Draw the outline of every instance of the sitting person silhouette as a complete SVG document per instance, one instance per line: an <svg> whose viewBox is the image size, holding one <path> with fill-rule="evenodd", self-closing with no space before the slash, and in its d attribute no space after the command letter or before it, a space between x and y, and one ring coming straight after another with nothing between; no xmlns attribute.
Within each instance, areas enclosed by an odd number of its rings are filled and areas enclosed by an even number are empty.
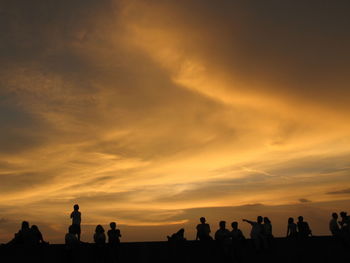
<svg viewBox="0 0 350 263"><path fill-rule="evenodd" d="M341 227L341 231L345 233L350 234L350 216L348 216L346 212L344 212L344 211L340 213L341 219L342 219L339 223Z"/></svg>
<svg viewBox="0 0 350 263"><path fill-rule="evenodd" d="M67 248L71 248L75 247L80 244L80 242L77 237L75 231L74 226L72 225L68 227L68 232L65 236L65 243L67 247Z"/></svg>
<svg viewBox="0 0 350 263"><path fill-rule="evenodd" d="M236 243L236 242L240 242L246 239L245 238L245 237L240 229L238 229L238 222L234 221L236 222L232 222L231 225L232 229L230 234L233 242Z"/></svg>
<svg viewBox="0 0 350 263"><path fill-rule="evenodd" d="M256 222L245 219L243 219L243 221L249 223L252 227L250 234L252 240L256 251L260 251L262 247L263 235L263 225L262 227L263 218L262 216L258 216Z"/></svg>
<svg viewBox="0 0 350 263"><path fill-rule="evenodd" d="M49 244L48 242L44 241L42 234L39 229L37 225L32 225L31 228L32 236L34 245L35 244Z"/></svg>
<svg viewBox="0 0 350 263"><path fill-rule="evenodd" d="M297 226L294 222L294 220L291 216L288 220L287 233L287 235L286 236L290 238L296 238L298 234L297 230Z"/></svg>
<svg viewBox="0 0 350 263"><path fill-rule="evenodd" d="M297 225L298 231L298 236L301 238L306 238L310 236L312 236L312 232L310 228L308 223L304 221L304 220L303 216L299 216L298 219Z"/></svg>
<svg viewBox="0 0 350 263"><path fill-rule="evenodd" d="M75 204L73 208L74 208L73 212L71 213L70 217L72 220L72 225L74 229L75 234L76 234L79 241L80 241L81 231L81 212L79 212L79 205L77 204Z"/></svg>
<svg viewBox="0 0 350 263"><path fill-rule="evenodd" d="M203 241L212 240L212 237L210 235L211 230L210 229L210 225L206 223L206 219L203 217L201 217L200 220L201 223L197 225L196 230L197 230L196 239L197 240Z"/></svg>
<svg viewBox="0 0 350 263"><path fill-rule="evenodd" d="M215 240L216 240L222 243L231 243L230 239L231 235L230 231L227 229L226 228L226 222L224 221L220 221L219 224L219 229L216 231L215 236Z"/></svg>
<svg viewBox="0 0 350 263"><path fill-rule="evenodd" d="M264 247L267 249L271 248L273 240L272 228L272 224L269 218L268 217L264 217L263 222L264 222L263 226L263 230L262 234L263 234Z"/></svg>
<svg viewBox="0 0 350 263"><path fill-rule="evenodd" d="M184 234L185 230L182 228L175 233L170 236L167 236L168 241L178 242L181 241L186 241L186 237L185 239Z"/></svg>
<svg viewBox="0 0 350 263"><path fill-rule="evenodd" d="M272 230L272 226L271 222L268 217L264 217L263 222L264 220L263 229L263 235L267 238L273 238Z"/></svg>
<svg viewBox="0 0 350 263"><path fill-rule="evenodd" d="M102 225L97 225L96 227L94 237L93 235L94 241L95 243L101 245L101 244L105 244L106 242L106 237L104 227L103 229Z"/></svg>
<svg viewBox="0 0 350 263"><path fill-rule="evenodd" d="M232 239L232 254L234 262L241 262L242 252L242 248L244 244L245 240L245 237L242 232L238 227L238 222L234 221L236 222L232 222L231 225L232 229L230 234Z"/></svg>
<svg viewBox="0 0 350 263"><path fill-rule="evenodd" d="M110 224L110 228L112 228L107 232L108 238L108 242L109 244L113 244L115 245L120 243L120 239L121 235L120 230L115 227L117 226L115 222L111 222Z"/></svg>
<svg viewBox="0 0 350 263"><path fill-rule="evenodd" d="M16 233L14 238L13 240L9 242L9 244L20 245L32 245L33 243L33 234L30 228L29 223L30 222L24 221L23 221L21 225L21 229Z"/></svg>
<svg viewBox="0 0 350 263"><path fill-rule="evenodd" d="M220 250L218 250L219 254L218 253L219 258L218 262L227 262L229 259L230 252L232 244L231 239L231 235L230 231L226 228L226 222L224 221L220 221L219 224L219 228L215 233L215 239L217 243L218 247L216 247Z"/></svg>

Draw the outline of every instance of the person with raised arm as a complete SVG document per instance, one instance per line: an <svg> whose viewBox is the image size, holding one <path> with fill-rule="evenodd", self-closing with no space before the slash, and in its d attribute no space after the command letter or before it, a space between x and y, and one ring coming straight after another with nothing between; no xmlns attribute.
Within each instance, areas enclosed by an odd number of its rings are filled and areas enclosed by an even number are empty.
<svg viewBox="0 0 350 263"><path fill-rule="evenodd" d="M258 216L257 219L257 221L252 221L245 219L243 219L243 222L245 222L249 223L252 227L250 234L250 236L252 240L256 251L258 252L261 250L263 241L263 225L262 227L263 218L262 216Z"/></svg>

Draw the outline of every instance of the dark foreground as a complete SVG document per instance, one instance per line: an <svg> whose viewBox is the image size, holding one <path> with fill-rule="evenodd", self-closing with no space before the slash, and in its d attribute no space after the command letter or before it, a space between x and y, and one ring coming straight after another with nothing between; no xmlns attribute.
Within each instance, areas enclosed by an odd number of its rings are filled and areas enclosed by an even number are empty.
<svg viewBox="0 0 350 263"><path fill-rule="evenodd" d="M214 241L207 244L203 244L195 241L187 241L183 243L177 244L166 242L151 242L129 243L122 243L117 251L106 246L102 247L98 247L93 244L84 244L73 251L68 251L64 245L49 245L33 248L0 246L0 262L9 262L13 263L20 262L58 262L72 262L76 263L81 262L144 262L209 262L257 262L261 260L271 262L350 262L350 249L331 237L312 237L303 242L295 242L282 238L275 238L272 244L271 248L257 253L253 248L251 240L247 240L240 249L235 251L230 246L228 250L225 250Z"/></svg>

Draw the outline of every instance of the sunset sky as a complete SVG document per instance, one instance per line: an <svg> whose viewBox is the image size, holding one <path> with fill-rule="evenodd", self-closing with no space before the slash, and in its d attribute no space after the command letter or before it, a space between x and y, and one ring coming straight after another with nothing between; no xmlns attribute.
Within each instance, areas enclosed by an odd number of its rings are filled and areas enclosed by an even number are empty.
<svg viewBox="0 0 350 263"><path fill-rule="evenodd" d="M73 205L79 203L82 214L82 240L91 241L94 227L99 223L106 227L112 221L116 221L122 232L122 241L166 240L166 236L185 226L187 239L195 239L195 227L201 217L205 215L213 230L217 230L218 220L239 221L244 234L249 236L249 227L242 222L242 218L254 219L259 215L271 217L275 236L285 236L287 217L304 215L316 235L329 234L328 223L331 212L350 211L350 2L345 0L311 1L188 0L0 0L0 242L8 242L18 230L22 219L38 225L46 239L52 243L63 243Z"/></svg>

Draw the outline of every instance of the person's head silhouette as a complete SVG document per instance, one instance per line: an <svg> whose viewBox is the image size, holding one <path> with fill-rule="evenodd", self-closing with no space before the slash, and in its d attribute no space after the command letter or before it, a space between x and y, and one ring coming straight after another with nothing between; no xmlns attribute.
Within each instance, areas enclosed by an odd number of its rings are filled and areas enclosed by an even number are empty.
<svg viewBox="0 0 350 263"><path fill-rule="evenodd" d="M70 225L68 229L68 232L71 234L75 234L75 229L73 225Z"/></svg>
<svg viewBox="0 0 350 263"><path fill-rule="evenodd" d="M103 226L102 228L102 224L101 226L100 224L96 226L95 232L98 233L104 233L105 232Z"/></svg>
<svg viewBox="0 0 350 263"><path fill-rule="evenodd" d="M332 213L332 218L334 219L338 219L338 214L336 213Z"/></svg>
<svg viewBox="0 0 350 263"><path fill-rule="evenodd" d="M22 230L27 230L31 227L29 227L29 222L25 221L23 221L21 227Z"/></svg>
<svg viewBox="0 0 350 263"><path fill-rule="evenodd" d="M271 222L268 217L264 217L264 223L266 224L270 224Z"/></svg>
<svg viewBox="0 0 350 263"><path fill-rule="evenodd" d="M340 215L342 218L346 218L347 217L347 213L343 211L341 213L340 211Z"/></svg>
<svg viewBox="0 0 350 263"><path fill-rule="evenodd" d="M77 211L79 210L79 205L77 204L74 205L74 210Z"/></svg>
<svg viewBox="0 0 350 263"><path fill-rule="evenodd" d="M31 228L31 230L38 232L40 232L38 226L36 225L32 225Z"/></svg>
<svg viewBox="0 0 350 263"><path fill-rule="evenodd" d="M262 216L258 216L257 219L257 223L259 223L259 224L263 222L263 217Z"/></svg>
<svg viewBox="0 0 350 263"><path fill-rule="evenodd" d="M288 224L290 224L294 223L294 220L291 216L288 220Z"/></svg>
<svg viewBox="0 0 350 263"><path fill-rule="evenodd" d="M235 221L231 223L231 225L234 230L238 229L238 222Z"/></svg>
<svg viewBox="0 0 350 263"><path fill-rule="evenodd" d="M205 217L201 217L200 220L200 221L203 225L206 221Z"/></svg>
<svg viewBox="0 0 350 263"><path fill-rule="evenodd" d="M181 228L177 233L178 235L183 236L185 231L184 228Z"/></svg>
<svg viewBox="0 0 350 263"><path fill-rule="evenodd" d="M303 222L304 219L303 216L299 216L298 219L299 222Z"/></svg>
<svg viewBox="0 0 350 263"><path fill-rule="evenodd" d="M115 230L116 228L116 223L115 222L111 222L110 225L111 229Z"/></svg>
<svg viewBox="0 0 350 263"><path fill-rule="evenodd" d="M226 227L226 221L220 221L219 224L220 229L225 229Z"/></svg>

